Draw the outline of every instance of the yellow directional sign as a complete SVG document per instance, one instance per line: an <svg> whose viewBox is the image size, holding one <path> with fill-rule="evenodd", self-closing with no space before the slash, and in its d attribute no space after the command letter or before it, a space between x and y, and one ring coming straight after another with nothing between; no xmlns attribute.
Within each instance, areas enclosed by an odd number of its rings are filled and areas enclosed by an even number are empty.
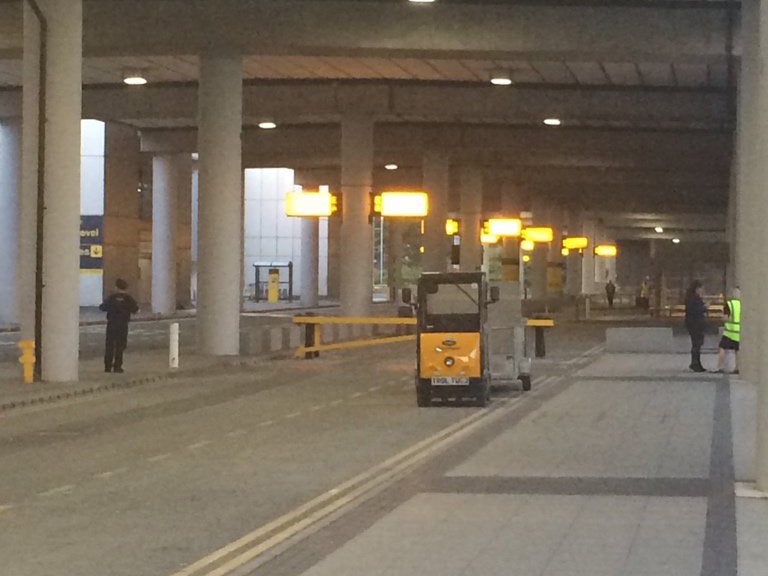
<svg viewBox="0 0 768 576"><path fill-rule="evenodd" d="M91 245L90 248L90 257L93 258L102 258L103 256L103 246L101 245Z"/></svg>

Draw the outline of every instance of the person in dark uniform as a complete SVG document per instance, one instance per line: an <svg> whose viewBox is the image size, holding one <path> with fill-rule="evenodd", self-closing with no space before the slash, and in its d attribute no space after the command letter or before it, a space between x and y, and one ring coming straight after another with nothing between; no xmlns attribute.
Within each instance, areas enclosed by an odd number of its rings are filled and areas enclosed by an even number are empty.
<svg viewBox="0 0 768 576"><path fill-rule="evenodd" d="M612 280L609 280L605 287L606 295L607 300L609 308L613 308L613 304L616 291L616 287Z"/></svg>
<svg viewBox="0 0 768 576"><path fill-rule="evenodd" d="M105 352L104 360L105 366L105 372L123 373L123 352L127 346L128 326L131 314L138 312L138 305L132 296L127 293L128 283L122 279L117 279L115 283L116 291L110 295L100 306L100 310L107 312L107 322Z"/></svg>
<svg viewBox="0 0 768 576"><path fill-rule="evenodd" d="M693 372L704 372L707 370L702 366L700 357L701 351L701 347L704 341L704 336L707 326L706 315L707 309L701 295L703 289L701 281L695 279L687 290L685 298L685 325L689 333L691 340L691 363L689 367Z"/></svg>

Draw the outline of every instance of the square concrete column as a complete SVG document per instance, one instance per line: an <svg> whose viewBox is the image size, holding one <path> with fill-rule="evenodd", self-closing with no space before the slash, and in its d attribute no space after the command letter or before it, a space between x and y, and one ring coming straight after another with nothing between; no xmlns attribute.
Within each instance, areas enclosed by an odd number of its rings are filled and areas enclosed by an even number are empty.
<svg viewBox="0 0 768 576"><path fill-rule="evenodd" d="M341 274L341 305L345 314L351 316L365 316L369 314L372 301L373 265L373 249L372 230L369 222L370 196L372 189L373 165L373 138L374 124L371 117L349 115L342 118L341 151L341 189L343 197L343 209L341 231L340 276Z"/></svg>
<svg viewBox="0 0 768 576"><path fill-rule="evenodd" d="M480 239L481 222L482 218L483 178L482 170L478 167L466 166L460 168L459 177L462 227L461 234L460 267L461 271L475 271L480 270L483 259L483 249Z"/></svg>
<svg viewBox="0 0 768 576"><path fill-rule="evenodd" d="M242 290L243 178L241 146L242 116L242 60L239 55L225 54L201 55L200 66L198 149L199 153L199 212L197 320L201 350L205 353L216 355L237 355L239 351L239 323Z"/></svg>
<svg viewBox="0 0 768 576"><path fill-rule="evenodd" d="M425 219L423 267L423 271L445 272L448 268L451 248L450 239L445 233L445 221L448 215L448 196L450 181L450 162L447 153L431 152L424 155L423 162L423 187L429 196L429 213Z"/></svg>
<svg viewBox="0 0 768 576"><path fill-rule="evenodd" d="M82 89L82 0L46 0L41 2L48 24L47 47L45 171L45 212L43 230L42 375L44 381L74 381L78 379L79 320L80 169Z"/></svg>
<svg viewBox="0 0 768 576"><path fill-rule="evenodd" d="M176 309L177 290L176 286L178 262L177 258L179 198L189 198L191 187L191 158L189 154L176 154L174 155L157 155L153 160L153 218L152 241L152 310L157 313L168 315L173 313Z"/></svg>
<svg viewBox="0 0 768 576"><path fill-rule="evenodd" d="M0 308L0 326L7 326L18 321L17 291L17 273L19 214L19 200L21 189L21 124L18 120L0 121L0 248Z"/></svg>
<svg viewBox="0 0 768 576"><path fill-rule="evenodd" d="M37 17L28 2L23 2L23 9L22 130L21 189L19 200L19 214L17 280L18 318L20 329L20 339L26 340L35 339L36 298L37 220L37 208L39 188L39 172L40 160L39 153L40 131L40 100L43 96L41 89L40 64L41 54L40 47L41 27Z"/></svg>

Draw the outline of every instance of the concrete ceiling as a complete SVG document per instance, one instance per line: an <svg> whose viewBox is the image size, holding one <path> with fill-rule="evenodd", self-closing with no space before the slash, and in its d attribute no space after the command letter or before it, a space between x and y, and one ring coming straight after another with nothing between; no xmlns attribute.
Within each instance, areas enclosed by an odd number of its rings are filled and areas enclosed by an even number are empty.
<svg viewBox="0 0 768 576"><path fill-rule="evenodd" d="M274 134L246 130L244 152L247 165L290 165L305 169L338 170L338 121L349 110L370 113L377 119L376 164L395 159L412 172L418 170L425 149L448 148L454 163L479 163L495 178L509 178L517 188L590 207L594 204L657 212L722 213L726 207L740 41L739 2L728 0L624 0L613 2L571 2L475 0L441 0L426 6L397 0L84 0L84 116L132 124L143 131L145 149L194 148L200 54L210 50L238 50L243 56L245 127L269 118L281 124ZM18 112L21 69L21 1L0 0L0 118ZM122 86L120 78L126 69L142 69L151 85L139 89ZM492 87L487 82L495 69L509 70L515 83L510 87ZM626 218L602 218L617 231L634 229ZM541 126L542 118L560 116L565 125L557 130Z"/></svg>

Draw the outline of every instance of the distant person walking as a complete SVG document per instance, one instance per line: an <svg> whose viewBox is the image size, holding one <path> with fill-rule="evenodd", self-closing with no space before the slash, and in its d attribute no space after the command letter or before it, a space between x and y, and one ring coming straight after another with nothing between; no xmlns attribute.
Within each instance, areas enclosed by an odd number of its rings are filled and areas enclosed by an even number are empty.
<svg viewBox="0 0 768 576"><path fill-rule="evenodd" d="M616 291L616 287L612 280L609 280L605 288L608 305L609 308L613 308L613 304Z"/></svg>
<svg viewBox="0 0 768 576"><path fill-rule="evenodd" d="M685 325L689 333L691 340L691 361L689 368L695 372L703 372L707 370L702 366L700 357L705 333L707 327L706 314L706 306L701 295L703 290L702 283L698 280L694 280L687 290L685 297Z"/></svg>
<svg viewBox="0 0 768 576"><path fill-rule="evenodd" d="M100 310L107 312L107 323L104 361L105 365L105 372L123 373L123 352L127 346L128 326L131 314L138 312L138 305L132 296L127 293L128 283L122 279L117 279L115 283L116 291L110 295L100 306Z"/></svg>
<svg viewBox="0 0 768 576"><path fill-rule="evenodd" d="M720 373L724 372L725 360L727 351L733 351L735 359L733 373L738 375L738 353L740 345L740 324L741 312L740 289L737 287L733 289L731 299L726 300L724 308L727 318L724 324L724 328L722 337L719 343L717 372Z"/></svg>

